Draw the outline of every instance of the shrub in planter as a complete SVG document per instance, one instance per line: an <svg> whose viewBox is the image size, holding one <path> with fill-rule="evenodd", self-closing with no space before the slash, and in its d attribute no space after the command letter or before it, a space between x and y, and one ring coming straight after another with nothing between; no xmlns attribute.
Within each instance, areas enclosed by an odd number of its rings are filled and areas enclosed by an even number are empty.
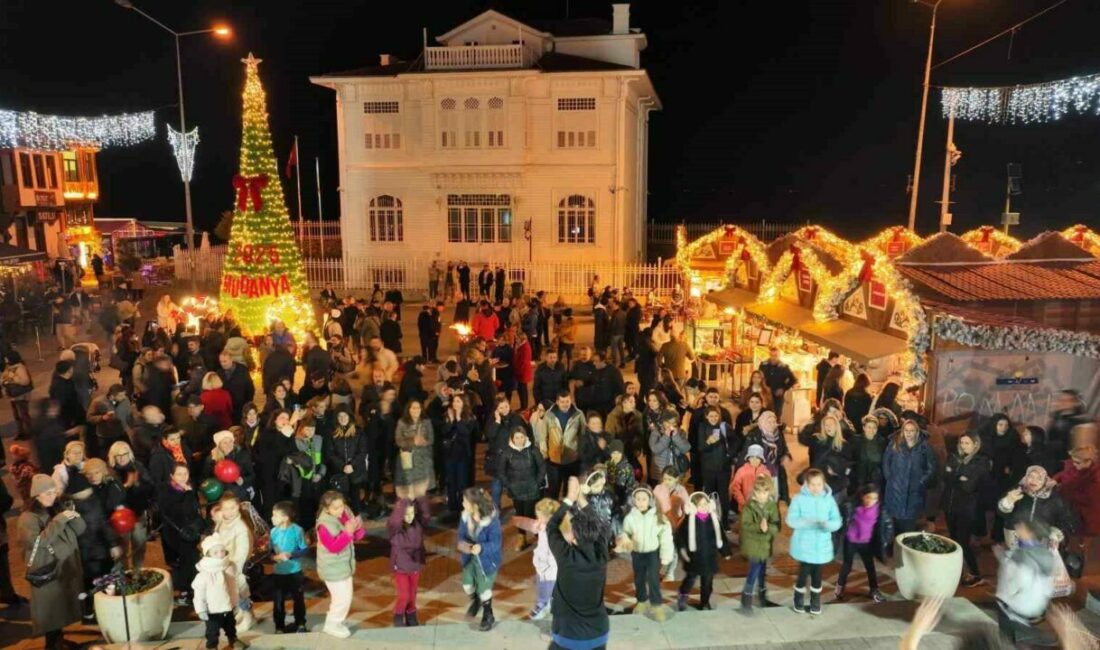
<svg viewBox="0 0 1100 650"><path fill-rule="evenodd" d="M949 598L955 594L961 577L963 564L962 549L958 543L944 536L922 532L911 532L898 535L895 539L895 577L899 592L905 599L917 599L933 596Z"/></svg>
<svg viewBox="0 0 1100 650"><path fill-rule="evenodd" d="M95 612L101 633L108 643L126 643L126 620L129 622L130 638L133 642L164 640L168 633L173 607L173 590L170 576L166 571L156 568L147 568L136 571L128 571L121 576L113 575L107 576L105 588L94 595ZM123 594L125 598L126 613L123 612Z"/></svg>

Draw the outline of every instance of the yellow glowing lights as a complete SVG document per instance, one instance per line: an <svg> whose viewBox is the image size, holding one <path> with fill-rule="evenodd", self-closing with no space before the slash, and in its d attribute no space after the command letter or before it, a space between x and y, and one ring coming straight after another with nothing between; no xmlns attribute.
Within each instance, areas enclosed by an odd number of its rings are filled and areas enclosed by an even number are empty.
<svg viewBox="0 0 1100 650"><path fill-rule="evenodd" d="M1021 241L992 226L985 226L967 232L960 236L963 241L980 252L999 259L1017 251L1022 245Z"/></svg>

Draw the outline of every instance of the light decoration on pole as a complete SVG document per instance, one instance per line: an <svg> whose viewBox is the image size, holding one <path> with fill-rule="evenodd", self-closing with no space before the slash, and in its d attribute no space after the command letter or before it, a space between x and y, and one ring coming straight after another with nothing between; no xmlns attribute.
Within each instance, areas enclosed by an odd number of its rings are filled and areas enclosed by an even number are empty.
<svg viewBox="0 0 1100 650"><path fill-rule="evenodd" d="M946 87L942 89L942 113L945 118L953 112L956 119L970 121L981 121L998 124L1037 123L1057 121L1069 112L1100 114L1100 73L1035 84L995 87Z"/></svg>
<svg viewBox="0 0 1100 650"><path fill-rule="evenodd" d="M231 312L247 336L263 334L273 320L283 321L297 341L301 341L307 331L316 330L315 317L310 300L307 278L291 224L274 152L269 128L265 94L258 73L259 60L250 54L243 61L246 75L243 96L243 124L239 174L233 179L235 209L221 284L221 304L226 312Z"/></svg>
<svg viewBox="0 0 1100 650"><path fill-rule="evenodd" d="M960 236L963 241L978 251L998 259L1002 258L1017 251L1022 245L1021 241L992 226L984 226L967 232Z"/></svg>
<svg viewBox="0 0 1100 650"><path fill-rule="evenodd" d="M1094 255L1100 257L1100 236L1094 231L1087 226L1081 224L1077 224L1062 231L1062 235L1068 240Z"/></svg>
<svg viewBox="0 0 1100 650"><path fill-rule="evenodd" d="M175 159L180 170L182 180L189 183L192 177L196 148L199 141L198 126L185 133L179 132L168 124L167 131L168 140L172 148Z"/></svg>
<svg viewBox="0 0 1100 650"><path fill-rule="evenodd" d="M0 110L0 148L25 148L52 151L61 151L80 146L102 149L118 146L129 146L155 138L156 132L153 111L96 117L75 117L44 115L31 111L26 112Z"/></svg>

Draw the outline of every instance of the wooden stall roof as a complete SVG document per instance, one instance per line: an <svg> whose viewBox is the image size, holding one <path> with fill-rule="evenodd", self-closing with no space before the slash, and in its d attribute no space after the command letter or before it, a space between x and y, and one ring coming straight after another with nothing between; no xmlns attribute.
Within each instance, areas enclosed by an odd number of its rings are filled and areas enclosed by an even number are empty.
<svg viewBox="0 0 1100 650"><path fill-rule="evenodd" d="M897 265L896 269L917 286L918 292L922 286L951 300L962 301L1100 299L1100 260L1076 264L1056 264L1012 262L966 265Z"/></svg>

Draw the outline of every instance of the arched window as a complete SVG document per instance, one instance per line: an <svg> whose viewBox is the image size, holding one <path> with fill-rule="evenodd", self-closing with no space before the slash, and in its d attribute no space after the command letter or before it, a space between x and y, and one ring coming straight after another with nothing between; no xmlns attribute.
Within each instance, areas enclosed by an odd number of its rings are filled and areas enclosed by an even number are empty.
<svg viewBox="0 0 1100 650"><path fill-rule="evenodd" d="M458 146L456 135L457 135L457 127L455 115L455 111L457 104L456 99L448 97L441 100L440 105L441 112L440 116L440 124L441 146L444 148L452 148Z"/></svg>
<svg viewBox="0 0 1100 650"><path fill-rule="evenodd" d="M401 199L388 195L381 195L370 199L368 213L370 242L403 242L403 211Z"/></svg>
<svg viewBox="0 0 1100 650"><path fill-rule="evenodd" d="M596 211L594 201L589 197L578 194L572 194L561 200L558 205L558 243L595 243Z"/></svg>

